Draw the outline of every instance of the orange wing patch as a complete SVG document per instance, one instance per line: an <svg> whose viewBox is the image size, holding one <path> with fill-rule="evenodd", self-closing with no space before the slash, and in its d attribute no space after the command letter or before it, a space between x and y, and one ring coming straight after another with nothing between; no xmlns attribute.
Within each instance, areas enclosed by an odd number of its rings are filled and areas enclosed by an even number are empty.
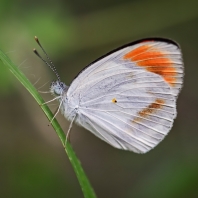
<svg viewBox="0 0 198 198"><path fill-rule="evenodd" d="M135 122L140 122L142 119L147 117L151 114L155 113L157 110L162 109L163 104L165 104L165 101L161 99L156 99L155 102L151 103L149 106L142 110L137 113L139 117L137 117L132 121Z"/></svg>
<svg viewBox="0 0 198 198"><path fill-rule="evenodd" d="M134 62L139 66L145 67L147 71L155 73L161 75L164 79L167 82L172 86L174 86L174 84L176 81L176 77L177 73L175 67L174 69L174 64L172 60L170 58L169 59L165 53L156 47L148 45L143 45L141 46L136 48L124 55L123 59L129 59Z"/></svg>
<svg viewBox="0 0 198 198"><path fill-rule="evenodd" d="M150 47L149 45L145 45L141 46L133 50L126 54L125 53L124 59L129 59L134 57L135 56L148 50Z"/></svg>

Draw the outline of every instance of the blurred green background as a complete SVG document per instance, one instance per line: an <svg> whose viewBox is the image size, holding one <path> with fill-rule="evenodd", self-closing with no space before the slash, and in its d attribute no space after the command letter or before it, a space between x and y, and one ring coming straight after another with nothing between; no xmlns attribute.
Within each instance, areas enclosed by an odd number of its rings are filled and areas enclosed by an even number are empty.
<svg viewBox="0 0 198 198"><path fill-rule="evenodd" d="M178 116L170 133L155 149L146 154L142 155L115 149L97 138L89 132L77 126L72 127L71 142L99 198L119 197L128 198L168 198L198 197L198 8L198 0L168 0L164 1L154 0L99 0L92 1L88 0L27 1L23 0L0 0L0 47L25 74L31 82L35 83L35 87L42 91L48 91L50 83L56 76L33 54L32 49L38 47L34 39L34 35L38 37L59 71L62 79L69 85L78 72L95 59L113 49L131 41L145 37L166 37L177 41L181 46L184 55L185 71L184 86L178 100ZM0 122L0 197L46 197L50 198L57 197L83 197L79 184L57 136L39 107L33 99L8 70L0 62L0 107L1 111ZM58 114L57 118L66 132L69 124L62 116ZM46 101L53 97L47 94L42 94ZM57 106L52 104L51 108L54 112Z"/></svg>

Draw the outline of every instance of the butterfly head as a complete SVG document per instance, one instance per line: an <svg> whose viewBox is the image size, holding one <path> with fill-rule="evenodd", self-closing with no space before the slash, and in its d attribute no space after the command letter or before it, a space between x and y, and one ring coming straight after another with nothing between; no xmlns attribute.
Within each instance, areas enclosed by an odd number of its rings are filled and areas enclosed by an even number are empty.
<svg viewBox="0 0 198 198"><path fill-rule="evenodd" d="M50 86L50 92L54 95L58 96L63 95L66 91L67 93L68 87L67 85L66 87L66 84L58 80L54 81L53 81Z"/></svg>

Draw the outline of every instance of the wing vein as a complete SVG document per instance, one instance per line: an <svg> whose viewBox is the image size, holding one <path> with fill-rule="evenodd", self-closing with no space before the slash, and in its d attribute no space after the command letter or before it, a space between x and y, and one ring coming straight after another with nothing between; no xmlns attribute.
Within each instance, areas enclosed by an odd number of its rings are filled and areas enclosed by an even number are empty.
<svg viewBox="0 0 198 198"><path fill-rule="evenodd" d="M122 129L113 124L114 123L109 122L106 120L102 118L97 116L94 114L94 116L103 121L104 122L105 122L111 125L119 130L133 138L133 139L137 141L137 143L142 143L139 145L143 144L144 146L144 144L149 147L152 148L152 146L147 143L143 141L139 138L135 137L132 136L127 133ZM120 139L125 140L123 139L119 136ZM131 144L129 142L126 143ZM93 114L92 115L93 117Z"/></svg>
<svg viewBox="0 0 198 198"><path fill-rule="evenodd" d="M92 114L91 115L104 122L105 124L105 122L109 124L110 125L114 126L116 128L120 131L124 132L124 134L126 134L125 131L124 131L121 129L117 127L113 124L107 121L102 118ZM142 146L146 149L149 149L145 146L147 146L151 148L153 147L151 146L146 144L140 140L136 139L138 138L133 138L133 142L134 141L141 146ZM118 138L123 141L130 145L132 144L121 137L119 136L118 136L113 132L111 132L114 137ZM139 150L138 148L133 145L132 146ZM85 112L84 113L85 115Z"/></svg>
<svg viewBox="0 0 198 198"><path fill-rule="evenodd" d="M157 140L162 140L157 138L156 137L152 136L151 135L146 133L139 129L135 127L130 124L129 124L121 119L107 112L105 113L107 113L115 118L119 120L125 124L126 124L132 128L137 130L140 131L140 132L145 134ZM165 135L165 134L161 132L149 127L146 125L143 126L148 127L146 128L150 129L157 132L158 133L163 134L161 135ZM155 145L155 143L148 140L144 138L143 139L151 143L154 143ZM128 134L132 137L134 137L129 134L129 133L125 133Z"/></svg>

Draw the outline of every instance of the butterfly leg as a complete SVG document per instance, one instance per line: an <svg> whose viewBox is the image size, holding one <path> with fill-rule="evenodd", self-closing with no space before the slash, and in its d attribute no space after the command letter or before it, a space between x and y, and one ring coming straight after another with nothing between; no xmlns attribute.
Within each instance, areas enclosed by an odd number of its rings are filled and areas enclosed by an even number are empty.
<svg viewBox="0 0 198 198"><path fill-rule="evenodd" d="M73 125L73 123L76 117L76 115L75 115L72 120L69 126L69 128L67 132L65 142L65 147L67 143L67 139L70 143L70 132Z"/></svg>
<svg viewBox="0 0 198 198"><path fill-rule="evenodd" d="M51 121L50 120L50 125L58 113L62 104L63 100L60 102L60 104L53 117Z"/></svg>
<svg viewBox="0 0 198 198"><path fill-rule="evenodd" d="M40 104L41 107L43 105L49 103L58 99L62 97L60 96L58 97L57 97L44 103Z"/></svg>

